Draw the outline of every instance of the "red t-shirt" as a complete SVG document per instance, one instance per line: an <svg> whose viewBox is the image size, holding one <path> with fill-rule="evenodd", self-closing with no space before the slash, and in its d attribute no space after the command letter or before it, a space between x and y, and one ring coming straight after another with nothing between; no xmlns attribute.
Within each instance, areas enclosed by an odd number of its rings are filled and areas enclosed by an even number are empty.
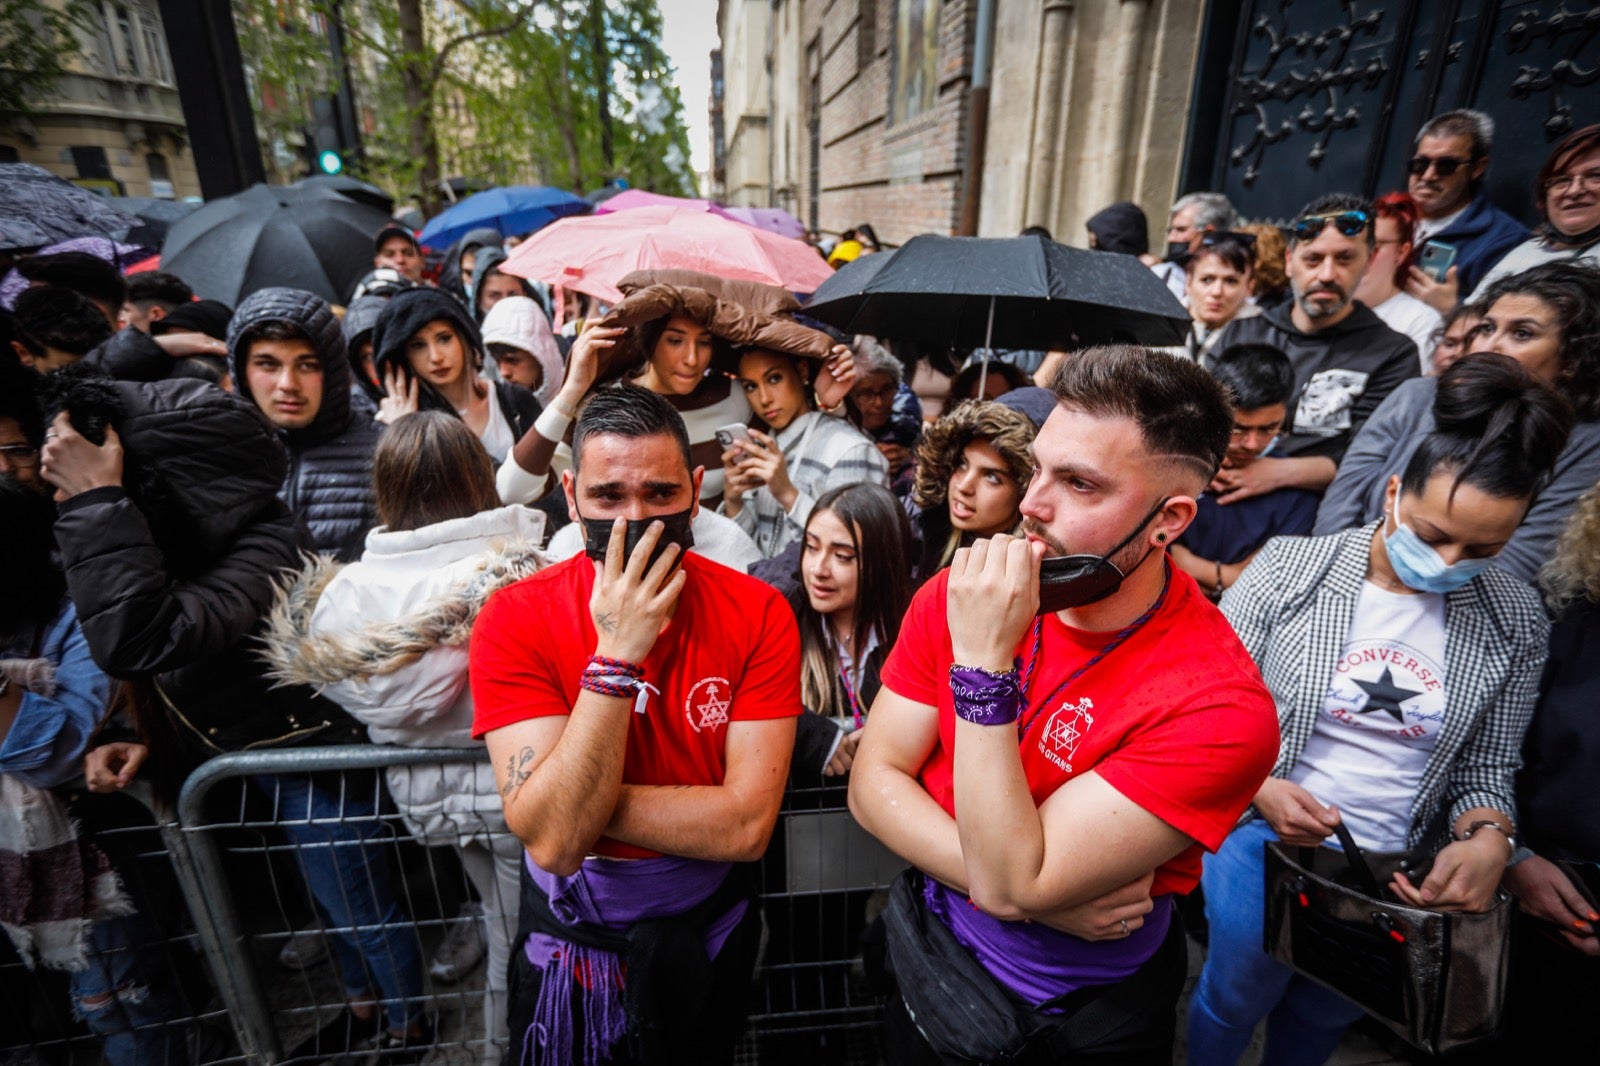
<svg viewBox="0 0 1600 1066"><path fill-rule="evenodd" d="M641 785L720 785L724 779L726 723L798 716L801 712L799 636L792 612L776 590L758 580L689 552L682 561L688 576L675 614L642 664L644 680L661 691L649 694L645 713L631 715L622 782ZM579 680L598 641L588 607L595 576L593 562L581 554L495 592L478 614L470 642L470 673L474 710L474 737L532 717L569 715L579 695ZM598 854L627 858L652 857L659 853L602 838L595 848Z"/></svg>
<svg viewBox="0 0 1600 1066"><path fill-rule="evenodd" d="M1274 702L1257 669L1223 615L1201 595L1192 579L1174 567L1165 604L1143 627L1041 708L1041 703L1115 635L1073 629L1053 615L1044 617L1041 652L1019 724L1034 719L1022 744L1022 765L1036 806L1074 775L1092 770L1135 804L1215 851L1272 769L1280 743ZM922 785L954 817L953 760L955 720L947 671L954 658L946 617L948 569L929 582L916 594L883 671L883 684L905 698L938 708L939 741L919 774ZM1157 869L1151 895L1188 892L1199 881L1201 848L1194 846ZM1031 628L1016 653L1026 663L1033 644Z"/></svg>

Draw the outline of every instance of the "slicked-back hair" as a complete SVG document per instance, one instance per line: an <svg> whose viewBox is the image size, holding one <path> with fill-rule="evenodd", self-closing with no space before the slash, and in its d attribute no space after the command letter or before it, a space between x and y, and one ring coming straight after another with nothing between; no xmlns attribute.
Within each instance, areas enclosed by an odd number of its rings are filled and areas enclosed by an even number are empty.
<svg viewBox="0 0 1600 1066"><path fill-rule="evenodd" d="M683 418L664 397L639 386L621 384L595 391L584 403L580 410L573 433L572 447L574 476L579 471L585 442L592 436L613 435L635 440L664 434L672 437L681 450L686 470L692 473L691 444Z"/></svg>
<svg viewBox="0 0 1600 1066"><path fill-rule="evenodd" d="M1493 119L1484 112L1468 109L1458 109L1445 112L1430 119L1417 134L1415 144L1419 146L1425 137L1443 137L1466 136L1470 138L1473 161L1487 157L1492 149L1495 127Z"/></svg>
<svg viewBox="0 0 1600 1066"><path fill-rule="evenodd" d="M1221 465L1231 436L1234 410L1221 385L1195 362L1131 345L1106 345L1073 353L1060 365L1049 386L1061 406L1096 417L1120 417L1137 423L1147 450L1152 456L1182 461L1209 482Z"/></svg>
<svg viewBox="0 0 1600 1066"><path fill-rule="evenodd" d="M1227 392L1236 410L1252 410L1279 404L1287 406L1294 390L1294 373L1291 361L1281 349L1267 344L1249 343L1230 346L1217 355L1210 373Z"/></svg>
<svg viewBox="0 0 1600 1066"><path fill-rule="evenodd" d="M1511 358L1491 353L1478 353L1461 357L1440 376L1433 406L1436 429L1424 437L1402 475L1402 490L1421 494L1429 477L1439 472L1453 475L1451 494L1464 482L1491 496L1506 499L1531 499L1548 482L1574 422L1572 407L1552 387Z"/></svg>
<svg viewBox="0 0 1600 1066"><path fill-rule="evenodd" d="M1368 221L1365 230L1365 240L1369 251L1375 247L1375 221L1376 215L1371 202L1358 194L1337 192L1322 195L1307 203L1295 216L1296 220L1310 216L1325 216L1351 211L1360 211L1367 213ZM1289 232L1289 246L1292 250L1298 242L1291 225Z"/></svg>
<svg viewBox="0 0 1600 1066"><path fill-rule="evenodd" d="M1169 221L1181 211L1189 207L1194 207L1193 228L1220 231L1233 230L1237 224L1238 218L1236 210L1227 196L1219 192L1194 192L1181 197L1175 202L1169 215Z"/></svg>
<svg viewBox="0 0 1600 1066"><path fill-rule="evenodd" d="M374 494L379 520L389 531L408 531L500 507L500 501L496 488L494 464L475 435L459 417L440 411L421 411L399 418L383 433L373 459Z"/></svg>

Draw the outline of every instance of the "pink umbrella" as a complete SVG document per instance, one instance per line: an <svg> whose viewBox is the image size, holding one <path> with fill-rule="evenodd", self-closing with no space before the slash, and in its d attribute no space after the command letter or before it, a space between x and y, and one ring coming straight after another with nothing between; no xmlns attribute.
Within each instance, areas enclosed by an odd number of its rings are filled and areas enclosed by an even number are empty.
<svg viewBox="0 0 1600 1066"><path fill-rule="evenodd" d="M517 246L500 268L503 272L582 292L613 304L622 298L616 283L631 271L649 269L687 269L735 280L747 280L776 285L797 293L811 293L833 273L816 251L805 243L695 209L657 206L558 220Z"/></svg>
<svg viewBox="0 0 1600 1066"><path fill-rule="evenodd" d="M708 200L676 197L637 189L628 189L601 202L595 209L594 214L605 214L647 207L673 207L730 217L722 207Z"/></svg>

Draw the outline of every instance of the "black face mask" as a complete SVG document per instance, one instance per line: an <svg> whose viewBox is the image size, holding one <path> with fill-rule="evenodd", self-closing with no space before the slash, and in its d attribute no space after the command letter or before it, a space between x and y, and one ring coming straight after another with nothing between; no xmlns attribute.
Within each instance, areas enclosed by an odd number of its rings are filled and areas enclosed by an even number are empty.
<svg viewBox="0 0 1600 1066"><path fill-rule="evenodd" d="M1190 245L1188 241L1168 242L1165 259L1166 263L1184 263L1191 255Z"/></svg>
<svg viewBox="0 0 1600 1066"><path fill-rule="evenodd" d="M1081 553L1044 558L1040 566L1039 615L1052 614L1062 610L1092 604L1108 597L1117 591L1127 575L1109 560L1141 534L1153 517L1161 511L1170 498L1163 498L1141 521L1131 533L1102 556ZM1137 569L1154 549L1148 551L1132 569Z"/></svg>
<svg viewBox="0 0 1600 1066"><path fill-rule="evenodd" d="M635 520L627 520L625 537L624 566L652 523L658 521L663 522L664 528L645 568L647 572L670 544L678 544L683 552L689 550L694 543L691 525L692 507L676 513ZM615 519L584 518L580 516L585 532L586 545L585 552L589 558L604 563Z"/></svg>

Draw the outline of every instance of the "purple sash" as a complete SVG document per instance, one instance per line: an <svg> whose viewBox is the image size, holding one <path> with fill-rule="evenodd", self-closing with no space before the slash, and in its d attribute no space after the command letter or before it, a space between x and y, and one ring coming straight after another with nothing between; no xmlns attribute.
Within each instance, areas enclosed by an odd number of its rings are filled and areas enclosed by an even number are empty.
<svg viewBox="0 0 1600 1066"><path fill-rule="evenodd" d="M931 914L940 920L998 982L1034 1007L1079 988L1113 984L1128 978L1156 953L1166 937L1172 914L1172 896L1159 896L1143 925L1123 938L1090 942L1037 923L1000 920L981 911L956 892L930 877L925 879L924 897Z"/></svg>
<svg viewBox="0 0 1600 1066"><path fill-rule="evenodd" d="M639 860L588 859L573 876L557 876L541 869L525 854L525 867L534 884L549 898L551 912L563 922L593 924L620 931L641 920L680 915L709 898L729 875L731 864L664 856ZM593 1066L609 1057L612 1047L628 1032L623 1002L621 961L615 953L573 944L544 933L530 933L525 946L527 961L544 976L519 1061L541 1066L572 1063L571 1000L575 983L587 990L584 1005L585 1042L583 1064ZM707 926L704 941L707 956L714 959L749 907L742 901Z"/></svg>

